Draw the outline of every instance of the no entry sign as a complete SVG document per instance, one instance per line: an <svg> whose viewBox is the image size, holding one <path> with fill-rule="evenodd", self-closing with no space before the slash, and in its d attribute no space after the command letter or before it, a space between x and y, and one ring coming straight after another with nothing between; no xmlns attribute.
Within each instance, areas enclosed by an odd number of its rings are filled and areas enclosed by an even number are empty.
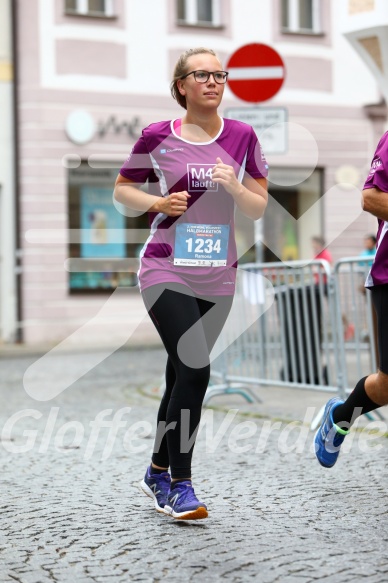
<svg viewBox="0 0 388 583"><path fill-rule="evenodd" d="M227 69L229 72L229 87L234 94L241 99L248 102L256 103L268 100L276 94L280 89L284 81L285 75L285 67L283 61L278 52L266 44L256 43L245 45L232 54L227 64Z"/></svg>

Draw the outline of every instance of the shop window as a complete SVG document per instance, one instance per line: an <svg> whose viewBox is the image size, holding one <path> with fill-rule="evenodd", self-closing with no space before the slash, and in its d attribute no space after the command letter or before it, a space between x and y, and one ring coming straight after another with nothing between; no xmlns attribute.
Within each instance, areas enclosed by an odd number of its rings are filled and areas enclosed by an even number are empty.
<svg viewBox="0 0 388 583"><path fill-rule="evenodd" d="M113 16L113 0L65 0L65 12L68 14L74 14L92 16L102 16L106 17Z"/></svg>
<svg viewBox="0 0 388 583"><path fill-rule="evenodd" d="M317 169L305 180L306 169L290 168L272 168L270 175L269 192L270 196L263 222L264 243L263 255L264 261L287 261L301 259L312 259L313 253L311 241L312 237L323 234L322 213L321 203L315 204L321 199L323 192L323 174L321 169ZM308 222L299 220L302 215L313 206L314 208L310 212L310 218ZM294 186L285 186L290 178L292 182L298 183ZM281 207L287 212L281 212Z"/></svg>
<svg viewBox="0 0 388 583"><path fill-rule="evenodd" d="M111 291L120 286L135 286L137 282L138 256L143 245L134 234L134 229L148 229L148 213L137 216L128 217L119 212L113 202L113 188L118 172L117 168L91 168L87 163L83 163L77 168L68 169L68 203L70 238L69 245L69 293L94 293Z"/></svg>
<svg viewBox="0 0 388 583"><path fill-rule="evenodd" d="M215 27L220 26L220 16L219 12L220 8L220 0L177 0L177 23L180 25L203 26L208 26Z"/></svg>
<svg viewBox="0 0 388 583"><path fill-rule="evenodd" d="M288 33L305 34L321 34L321 29L320 14L321 4L320 0L281 0L281 24L282 32Z"/></svg>

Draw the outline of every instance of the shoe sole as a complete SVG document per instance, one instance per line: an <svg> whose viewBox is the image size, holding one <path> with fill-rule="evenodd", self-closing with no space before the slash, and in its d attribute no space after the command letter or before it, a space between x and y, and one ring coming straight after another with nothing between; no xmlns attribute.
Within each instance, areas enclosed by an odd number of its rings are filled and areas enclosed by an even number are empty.
<svg viewBox="0 0 388 583"><path fill-rule="evenodd" d="M155 509L159 512L165 514L166 514L166 512L163 508L158 505L157 499L153 492L148 486L143 479L140 483L140 486L144 493L154 500Z"/></svg>
<svg viewBox="0 0 388 583"><path fill-rule="evenodd" d="M173 518L179 520L193 520L204 519L208 517L208 512L206 508L201 506L194 510L186 512L178 513L174 511L169 507L166 506L164 512Z"/></svg>

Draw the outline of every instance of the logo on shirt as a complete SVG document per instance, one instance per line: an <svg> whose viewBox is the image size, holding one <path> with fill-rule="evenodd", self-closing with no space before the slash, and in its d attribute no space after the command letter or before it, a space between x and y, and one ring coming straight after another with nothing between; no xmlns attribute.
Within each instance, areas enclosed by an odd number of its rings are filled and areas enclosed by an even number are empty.
<svg viewBox="0 0 388 583"><path fill-rule="evenodd" d="M215 164L191 164L187 164L188 174L188 192L211 191L218 192L218 183L213 182L212 177L212 172Z"/></svg>
<svg viewBox="0 0 388 583"><path fill-rule="evenodd" d="M163 154L179 151L183 151L184 149L185 148L180 148L168 149L162 148L161 150L160 148L160 153Z"/></svg>
<svg viewBox="0 0 388 583"><path fill-rule="evenodd" d="M382 162L380 158L375 158L377 159L373 160L370 171L370 174L374 174L382 165Z"/></svg>

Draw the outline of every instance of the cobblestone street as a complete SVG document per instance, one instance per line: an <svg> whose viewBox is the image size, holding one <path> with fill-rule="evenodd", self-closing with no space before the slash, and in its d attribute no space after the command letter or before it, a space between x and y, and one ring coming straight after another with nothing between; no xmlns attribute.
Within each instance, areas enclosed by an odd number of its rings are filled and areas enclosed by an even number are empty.
<svg viewBox="0 0 388 583"><path fill-rule="evenodd" d="M384 583L388 580L388 533L386 504L388 441L385 437L366 436L358 431L349 454L344 453L335 468L327 471L319 466L311 450L313 433L309 430L303 447L286 453L281 437L286 423L266 417L258 404L252 405L250 417L236 414L217 447L209 448L209 436L205 430L200 433L194 455L194 484L197 493L209 506L209 519L196 522L178 522L155 511L151 499L144 495L138 485L149 461L153 439L158 401L153 396L160 382L164 364L164 352L156 348L143 349L127 348L113 354L58 397L47 402L32 400L23 389L23 373L38 357L14 354L0 359L2 410L0 568L0 583L96 582L161 581L256 581L263 583L353 582L364 581ZM242 405L245 412L250 410L240 398L220 397L209 404L217 406L206 413L214 416L213 435L225 420L226 413L219 408ZM289 391L281 404L285 418L294 398ZM304 393L301 409L309 407L309 393ZM104 426L116 415L115 427ZM243 422L238 442L236 427ZM293 436L290 432L287 444L292 444ZM328 398L321 394L321 405Z"/></svg>

